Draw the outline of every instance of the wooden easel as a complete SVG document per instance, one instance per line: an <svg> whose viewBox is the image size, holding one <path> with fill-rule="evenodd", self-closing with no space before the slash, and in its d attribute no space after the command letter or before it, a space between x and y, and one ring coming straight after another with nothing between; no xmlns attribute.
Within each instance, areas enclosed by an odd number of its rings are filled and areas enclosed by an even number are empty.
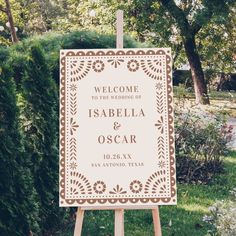
<svg viewBox="0 0 236 236"><path fill-rule="evenodd" d="M159 212L159 207L157 206L155 207L130 207L122 208L98 207L79 207L77 210L76 216L76 220L74 232L74 236L81 236L84 213L85 210L115 210L115 222L114 235L117 236L124 236L124 209L140 209L138 210L145 209L152 209L152 213L154 228L154 235L156 236L160 236L162 235L161 228ZM116 48L123 48L123 12L122 10L118 10L116 16L117 21L116 22Z"/></svg>

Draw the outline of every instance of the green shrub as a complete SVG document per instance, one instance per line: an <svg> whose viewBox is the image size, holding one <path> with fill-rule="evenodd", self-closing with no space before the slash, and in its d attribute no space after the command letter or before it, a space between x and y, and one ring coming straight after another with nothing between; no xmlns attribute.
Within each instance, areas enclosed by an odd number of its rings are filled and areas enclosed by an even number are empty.
<svg viewBox="0 0 236 236"><path fill-rule="evenodd" d="M42 50L37 44L31 48L29 59L27 62L26 72L22 82L21 113L21 125L24 131L24 143L26 151L32 161L33 164L31 168L34 178L35 187L39 197L40 207L40 225L43 232L52 231L63 221L63 210L58 207L58 168L59 164L58 151L58 97L56 83L52 80L50 72Z"/></svg>
<svg viewBox="0 0 236 236"><path fill-rule="evenodd" d="M3 65L0 65L0 142L0 209L0 236L18 236L29 235L30 231L34 232L38 232L38 203L31 173L27 165L28 160L23 146L21 134L19 130L18 118L18 109L16 105L16 98L15 85L12 79L10 70Z"/></svg>
<svg viewBox="0 0 236 236"><path fill-rule="evenodd" d="M208 182L215 173L218 173L223 171L222 163L220 158L227 153L227 143L232 139L232 127L227 126L223 117L219 116L215 117L207 117L205 113L200 116L195 113L180 113L176 115L176 122L175 126L176 138L175 144L176 148L177 176L179 181L188 182Z"/></svg>
<svg viewBox="0 0 236 236"><path fill-rule="evenodd" d="M46 53L45 58L51 73L52 77L57 84L59 84L59 53L60 49L75 49L108 48L115 48L115 35L110 35L98 34L97 32L83 31L78 31L67 34L61 35L54 33L48 33L41 36L36 36L26 39L19 43L10 47L8 51L10 55L8 59L4 58L5 63L11 64L13 76L18 86L23 78L28 56L29 58L30 50L31 46L35 44L35 43L41 46ZM134 48L140 46L137 42L128 37L124 37L124 47L130 48Z"/></svg>

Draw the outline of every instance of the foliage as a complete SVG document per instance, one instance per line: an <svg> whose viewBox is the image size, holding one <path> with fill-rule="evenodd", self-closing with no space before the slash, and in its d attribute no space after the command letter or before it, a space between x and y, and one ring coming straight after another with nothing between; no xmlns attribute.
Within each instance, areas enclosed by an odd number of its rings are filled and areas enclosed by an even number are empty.
<svg viewBox="0 0 236 236"><path fill-rule="evenodd" d="M50 71L46 62L42 49L38 45L33 45L30 50L29 58L27 62L26 71L22 83L21 116L21 126L24 131L24 141L26 151L32 161L31 169L33 174L35 187L39 197L40 205L40 222L43 232L58 226L63 219L62 214L63 211L58 209L58 144L58 131L57 127L58 119L57 111L58 107L57 103L58 99L57 92L57 88L55 82L51 79Z"/></svg>
<svg viewBox="0 0 236 236"><path fill-rule="evenodd" d="M220 157L224 156L227 152L227 143L232 139L232 127L227 126L224 119L219 115L215 117L207 117L207 114L199 114L199 111L194 113L180 113L176 115L176 130L175 128L176 136L175 142L176 148L177 174L177 178L179 181L190 182L203 182L205 183L209 181L215 173L222 172L223 169Z"/></svg>
<svg viewBox="0 0 236 236"><path fill-rule="evenodd" d="M125 1L88 0L79 2L76 0L61 1L51 0L41 1L35 0L27 1L19 0L21 1L11 0L13 14L16 24L19 29L18 34L20 38L38 33L44 33L52 30L59 32L72 32L77 29L94 30L100 33L115 33L115 14L118 9L124 10L125 22L124 28L125 32L139 40L160 47L167 46L172 48L174 63L174 69L189 62L192 72L192 77L198 81L194 83L195 88L196 102L204 103L208 103L207 91L201 64L203 65L204 69L210 71L211 77L215 76L219 71L228 74L232 73L235 63L235 51L234 46L235 27L234 27L236 19L235 14L236 4L234 0L214 1L209 0L205 1L201 0L195 1L192 0L184 1L171 0L165 1L160 0L156 1L149 0L144 2L139 0ZM5 38L9 38L9 31L5 29L0 38L2 45L8 44ZM0 25L5 25L6 17L4 13L0 13ZM0 4L5 2L0 0Z"/></svg>
<svg viewBox="0 0 236 236"><path fill-rule="evenodd" d="M21 84L21 81L26 67L27 59L29 53L29 49L33 44L37 43L47 52L45 56L46 64L48 64L53 80L59 83L59 53L60 49L72 49L105 48L115 48L115 37L112 35L105 35L99 34L95 32L85 31L79 31L66 34L62 35L55 33L49 33L42 36L35 36L24 40L16 45L9 48L10 54L10 58L8 59L8 63L11 64L13 72L14 72L13 76L17 84ZM124 47L137 47L141 45L139 44L129 37L124 37Z"/></svg>
<svg viewBox="0 0 236 236"><path fill-rule="evenodd" d="M156 46L171 46L174 54L175 68L182 64L187 62L184 53L180 31L176 21L169 14L159 1L142 1L138 0L126 1L87 0L78 2L77 0L59 0L61 1L51 0L42 1L34 0L29 1L17 0L11 0L13 16L16 25L19 29L18 34L20 38L38 33L47 32L51 30L58 32L72 32L76 30L94 30L100 33L115 33L115 16L118 9L124 10L124 18L125 22L124 29L127 34L141 41L150 42ZM197 1L190 0L186 1L174 1L186 17L190 24L203 26L198 33L196 39L196 44L199 51L204 68L216 71L232 72L234 64L233 60L235 36L235 1L229 0L225 1L205 1L199 0ZM7 20L6 14L0 12L0 25L4 26ZM0 35L10 39L10 34L6 28ZM4 0L0 0L0 5L4 5ZM91 11L95 12L95 16L91 15Z"/></svg>
<svg viewBox="0 0 236 236"><path fill-rule="evenodd" d="M128 4L124 1L113 1L115 0L107 1L102 0L100 1L87 1L89 0L79 2L75 0L70 0L66 1L62 1L59 5L61 11L61 15L52 24L53 29L65 32L72 32L78 29L88 30L95 30L101 33L115 33L115 20L116 10L121 7L123 9ZM93 13L90 12L93 11Z"/></svg>
<svg viewBox="0 0 236 236"><path fill-rule="evenodd" d="M212 228L209 232L210 235L218 236L222 235L227 236L232 236L236 235L236 207L235 209L236 203L236 188L234 188L231 192L232 196L232 200L227 200L217 201L217 202L212 205L214 206L209 207L210 215L205 215L202 220L208 223L211 224Z"/></svg>
<svg viewBox="0 0 236 236"><path fill-rule="evenodd" d="M39 231L38 222L38 214L39 208L35 190L31 173L27 165L29 160L23 146L21 133L20 133L18 121L19 117L18 109L16 105L16 90L10 69L4 65L0 65L0 70L0 133L0 190L1 193L0 198L0 236L11 235L29 235L30 231L37 232Z"/></svg>
<svg viewBox="0 0 236 236"><path fill-rule="evenodd" d="M10 1L12 12L13 17L15 25L18 29L17 34L20 39L24 38L27 36L32 35L36 33L42 33L48 31L50 28L50 23L52 20L52 18L56 19L56 18L60 12L59 6L55 3L59 1L48 0L44 1L33 0L29 1L19 0L12 0ZM7 17L6 13L0 10L0 25L6 29L0 33L4 36L5 40L0 40L0 44L6 44L10 45L10 33L8 27L6 27ZM0 0L0 6L5 7L5 0Z"/></svg>
<svg viewBox="0 0 236 236"><path fill-rule="evenodd" d="M9 59L6 52L0 53L1 61L5 64L10 63L14 71L13 78L17 82L18 104L20 107L20 123L23 134L26 158L27 162L23 167L29 167L34 175L34 182L39 194L40 214L40 220L35 217L40 224L41 228L49 234L57 235L53 226L57 227L61 222L57 219L61 213L58 206L58 195L57 190L58 186L57 179L58 172L57 165L57 154L58 154L56 137L58 128L57 117L57 110L58 108L56 92L58 88L54 82L58 80L58 70L59 48L100 48L115 47L115 41L113 36L103 36L95 33L83 32L75 32L64 36L52 34L48 34L44 37L35 37L28 39L9 49L10 54ZM97 230L98 225L90 218L95 216L101 218L103 215L90 213L88 220L87 225L97 225L92 230ZM173 229L168 225L170 219L166 215L164 227L167 233ZM124 44L133 46L138 45L128 38ZM139 223L136 235L144 235ZM36 41L48 54L44 55L43 51L35 44ZM150 215L145 218L145 227L150 221ZM180 212L185 213L185 219L188 219L189 213L185 210ZM107 223L106 228L110 230L113 223ZM129 228L129 236L134 232L135 228ZM63 210L61 219L67 214L67 210ZM106 217L110 217L110 214L103 218L105 223ZM105 229L100 229L101 234ZM185 204L182 202L182 209ZM133 222L136 222L135 215ZM195 215L196 222L198 217ZM46 181L46 175L49 181ZM18 179L14 182L18 183ZM44 210L49 208L49 211Z"/></svg>
<svg viewBox="0 0 236 236"><path fill-rule="evenodd" d="M179 18L185 16L190 25L189 31L192 25L193 30L201 28L201 30L197 32L196 39L196 46L200 53L204 68L211 68L217 71L232 67L233 63L233 55L234 51L232 42L235 40L234 33L235 35L235 1L201 1L203 0L194 1L190 0L186 1L168 1L165 2L176 4L180 11L179 14ZM184 54L184 50L182 42L184 34L181 31L181 27L185 26L187 22L186 21L179 25L178 24L178 19L174 19L165 7L159 3L163 1L144 1L134 0L128 8L127 27L130 31L135 30L139 39L152 42L153 45L171 46L174 54L175 68L176 68L183 63L187 62ZM221 67L218 67L218 63L220 63ZM220 50L223 53L219 53Z"/></svg>
<svg viewBox="0 0 236 236"><path fill-rule="evenodd" d="M61 1L48 0L46 1L32 1L28 2L26 8L29 16L37 22L42 21L38 26L43 26L42 32L52 30L63 32L71 32L77 29L89 29L95 30L101 33L115 33L115 14L117 9L123 9L125 14L125 32L139 40L149 42L156 46L167 46L171 47L174 54L175 69L182 64L187 62L186 57L190 60L195 59L190 62L191 70L197 70L193 73L200 82L194 84L201 84L202 88L195 89L196 93L203 90L203 95L198 95L197 101L207 103L209 98L201 99L207 92L205 86L198 52L200 52L200 58L203 62L206 69L216 69L219 62L223 65L227 65L227 72L232 71L233 59L234 54L231 41L234 31L232 31L235 19L234 9L235 9L234 1L230 0L218 1L175 1L171 0L167 1L141 1L137 0L129 1L105 1L107 0L92 1L88 0L80 2L75 0ZM218 51L222 42L225 46L227 53L221 53L224 57L215 56L212 51ZM221 35L225 28L230 29L229 37L223 38ZM209 36L209 28L215 28L214 36ZM214 56L214 68L208 66L212 61L212 56ZM33 27L32 32L38 31ZM190 41L191 47L187 46ZM32 21L28 19L25 23ZM187 48L194 48L192 51ZM57 12L57 16L55 18L55 12ZM198 65L196 68L192 65Z"/></svg>
<svg viewBox="0 0 236 236"><path fill-rule="evenodd" d="M205 69L215 73L223 72L227 74L234 72L235 64L235 48L234 46L236 42L235 37L236 39L236 28L234 27L236 23L236 19L235 15L236 9L236 2L228 10L227 16L221 17L215 16L213 20L206 25L203 30L199 32L198 39L199 50L200 50L202 57L203 65Z"/></svg>

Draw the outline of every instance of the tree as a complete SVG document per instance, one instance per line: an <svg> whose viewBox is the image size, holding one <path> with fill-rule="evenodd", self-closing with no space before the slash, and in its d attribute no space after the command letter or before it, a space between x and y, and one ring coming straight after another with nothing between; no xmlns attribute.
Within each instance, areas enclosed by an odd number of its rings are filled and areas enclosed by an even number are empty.
<svg viewBox="0 0 236 236"><path fill-rule="evenodd" d="M28 167L28 160L23 146L22 137L18 124L19 114L16 104L16 93L14 81L11 77L11 71L7 66L0 65L0 146L0 194L0 236L11 235L19 236L28 235L32 232L37 233L39 229L38 222L38 204L37 197L31 173ZM0 56L6 56L5 52L1 50ZM1 65L2 58L0 58L0 63Z"/></svg>
<svg viewBox="0 0 236 236"><path fill-rule="evenodd" d="M152 0L142 1L138 0L122 1L108 1L104 0L96 1L88 1L79 2L75 0L61 1L66 11L61 15L60 26L59 30L64 30L69 31L77 29L94 29L103 32L114 33L115 13L117 9L123 9L125 12L125 31L130 35L132 35L141 41L150 42L157 46L172 46L173 56L175 65L186 62L186 57L190 66L194 87L196 98L196 103L209 104L209 98L207 94L206 80L203 72L202 63L206 59L210 61L209 57L205 57L204 53L208 45L202 50L199 40L199 36L203 33L208 34L209 26L219 27L219 20L224 25L227 21L230 8L234 2L233 0L186 0L182 1L172 0ZM222 38L218 38L218 44L222 43ZM219 62L218 60L215 64L216 66ZM89 13L93 10L93 14ZM228 45L230 45L230 39Z"/></svg>
<svg viewBox="0 0 236 236"><path fill-rule="evenodd" d="M151 0L143 2L138 0L134 0L130 10L131 10L129 15L137 17L139 12L141 13L140 17L141 19L139 23L134 20L139 32L141 32L139 37L146 33L152 33L156 37L160 36L166 39L168 44L169 43L175 44L175 41L179 42L178 49L183 45L185 53L189 63L193 80L196 99L196 103L209 104L209 99L207 93L206 81L205 80L201 60L196 42L197 37L206 25L217 22L217 20L227 18L230 7L234 2L233 0L186 0L182 1L166 0L161 0L155 1ZM157 35L155 35L155 31L159 31ZM134 10L137 9L138 13Z"/></svg>
<svg viewBox="0 0 236 236"><path fill-rule="evenodd" d="M57 88L55 82L52 80L49 68L42 50L38 45L33 45L30 50L30 56L26 70L26 74L22 81L23 95L23 101L21 105L21 109L22 119L21 123L25 130L24 135L26 150L33 162L32 169L34 180L36 190L39 196L40 206L40 213L39 215L41 220L40 225L43 233L56 228L63 220L64 211L58 207L59 186L58 185L58 167L59 163L58 152L58 117L57 113L58 107L58 103Z"/></svg>
<svg viewBox="0 0 236 236"><path fill-rule="evenodd" d="M174 0L167 0L169 1L160 0L161 3L175 20L176 22L182 38L182 40L189 63L191 71L193 81L196 100L196 103L209 104L209 98L207 94L207 88L201 63L199 55L197 51L196 43L195 38L196 35L199 31L204 23L208 21L211 17L213 13L211 11L209 5L206 12L201 16L206 19L199 21L192 21L192 25L189 21L186 16L186 14L181 8L177 6Z"/></svg>
<svg viewBox="0 0 236 236"><path fill-rule="evenodd" d="M8 31L10 30L11 35L15 43L19 40L16 39L21 39L36 33L41 34L48 31L52 29L53 22L57 22L56 18L60 17L62 10L57 0L47 0L43 1L39 0L32 0L28 1L22 0L0 0L0 26L4 26L7 21L8 21L11 27L8 29L2 31L0 30L1 35L0 38L0 44L5 45L11 45L8 41ZM17 26L18 31L16 37L16 28L13 26ZM10 20L14 18L14 23Z"/></svg>

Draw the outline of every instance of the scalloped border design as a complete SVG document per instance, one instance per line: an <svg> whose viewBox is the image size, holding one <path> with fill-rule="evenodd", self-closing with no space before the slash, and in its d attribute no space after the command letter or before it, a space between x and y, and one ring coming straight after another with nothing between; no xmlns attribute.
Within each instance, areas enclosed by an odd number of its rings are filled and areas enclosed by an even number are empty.
<svg viewBox="0 0 236 236"><path fill-rule="evenodd" d="M68 50L62 50L60 57L60 117L60 181L59 183L61 188L60 195L61 204L67 203L67 204L75 207L76 203L80 206L86 203L91 205L95 205L97 203L101 205L108 203L111 205L118 203L128 206L127 202L131 206L140 203L147 205L159 204L158 205L171 203L176 204L176 190L175 186L176 182L175 173L175 159L174 155L175 151L174 142L173 110L172 102L171 69L171 63L170 50L166 49L168 53L167 55L164 49L156 49L139 50L135 51L126 49L127 50L110 50L102 51L104 50L90 51L83 51L77 50L76 52ZM66 74L65 62L67 56L97 56L131 56L133 55L137 56L146 55L166 55L166 68L167 90L168 117L169 137L170 176L171 197L159 198L131 198L97 199L65 199L65 84Z"/></svg>

